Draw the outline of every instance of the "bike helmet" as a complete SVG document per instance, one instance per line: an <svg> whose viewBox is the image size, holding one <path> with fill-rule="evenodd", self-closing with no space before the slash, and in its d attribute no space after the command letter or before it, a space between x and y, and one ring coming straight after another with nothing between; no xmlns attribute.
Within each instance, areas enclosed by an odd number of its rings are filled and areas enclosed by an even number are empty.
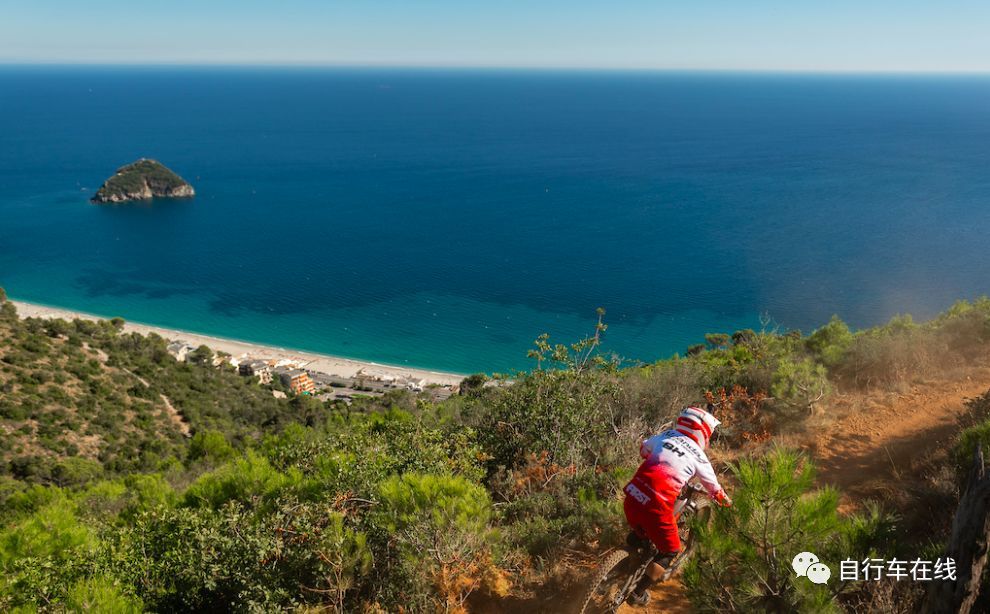
<svg viewBox="0 0 990 614"><path fill-rule="evenodd" d="M703 448L707 448L710 439L715 429L721 423L718 419L708 411L697 407L687 407L680 414L677 419L675 426L675 430L690 437Z"/></svg>

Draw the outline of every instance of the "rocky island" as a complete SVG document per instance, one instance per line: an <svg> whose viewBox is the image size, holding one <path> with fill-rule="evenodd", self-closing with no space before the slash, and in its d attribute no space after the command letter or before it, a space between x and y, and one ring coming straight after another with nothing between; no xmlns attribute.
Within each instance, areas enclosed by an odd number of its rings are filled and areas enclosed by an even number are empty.
<svg viewBox="0 0 990 614"><path fill-rule="evenodd" d="M154 198L182 198L195 196L195 191L191 185L158 161L144 158L122 167L102 185L91 200L95 203L119 203L137 200L148 200Z"/></svg>

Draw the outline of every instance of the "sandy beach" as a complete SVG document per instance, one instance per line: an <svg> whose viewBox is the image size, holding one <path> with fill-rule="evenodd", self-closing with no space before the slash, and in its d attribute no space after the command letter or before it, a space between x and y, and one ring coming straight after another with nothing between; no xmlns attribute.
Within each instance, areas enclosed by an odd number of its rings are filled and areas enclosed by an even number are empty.
<svg viewBox="0 0 990 614"><path fill-rule="evenodd" d="M348 378L361 374L374 377L420 379L429 384L451 385L460 383L464 375L361 361L216 337L137 323L126 322L124 330L144 334L155 333L167 339L181 341L193 346L205 345L216 351L225 352L236 358L247 357L264 359L293 360L306 369ZM77 318L95 320L106 319L95 315L20 301L12 300L20 317L59 318L69 320Z"/></svg>

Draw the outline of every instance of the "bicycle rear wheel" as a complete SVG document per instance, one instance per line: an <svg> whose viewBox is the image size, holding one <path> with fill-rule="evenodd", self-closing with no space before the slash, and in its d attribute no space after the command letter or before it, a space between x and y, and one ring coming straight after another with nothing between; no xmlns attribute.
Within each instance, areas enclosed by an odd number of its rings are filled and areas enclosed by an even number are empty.
<svg viewBox="0 0 990 614"><path fill-rule="evenodd" d="M612 552L602 562L591 581L591 585L582 603L579 614L602 614L615 612L625 600L631 587L626 586L630 581L639 558L632 555L623 548Z"/></svg>

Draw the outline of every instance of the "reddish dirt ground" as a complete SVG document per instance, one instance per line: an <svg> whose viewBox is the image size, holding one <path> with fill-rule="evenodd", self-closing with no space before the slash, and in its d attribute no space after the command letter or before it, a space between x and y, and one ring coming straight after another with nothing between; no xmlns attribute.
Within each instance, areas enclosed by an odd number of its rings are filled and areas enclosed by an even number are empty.
<svg viewBox="0 0 990 614"><path fill-rule="evenodd" d="M841 489L843 498L842 512L856 507L856 502L867 498L896 499L919 478L912 468L927 455L951 445L959 429L956 417L964 408L966 400L984 394L990 387L990 367L973 367L963 378L917 383L904 394L886 393L845 395L834 400L830 409L840 417L820 431L809 448L816 461L819 483L833 485Z"/></svg>
<svg viewBox="0 0 990 614"><path fill-rule="evenodd" d="M619 609L619 614L690 614L693 610L687 596L685 588L677 578L673 578L668 582L651 589L651 602L644 607L636 607L625 605Z"/></svg>

